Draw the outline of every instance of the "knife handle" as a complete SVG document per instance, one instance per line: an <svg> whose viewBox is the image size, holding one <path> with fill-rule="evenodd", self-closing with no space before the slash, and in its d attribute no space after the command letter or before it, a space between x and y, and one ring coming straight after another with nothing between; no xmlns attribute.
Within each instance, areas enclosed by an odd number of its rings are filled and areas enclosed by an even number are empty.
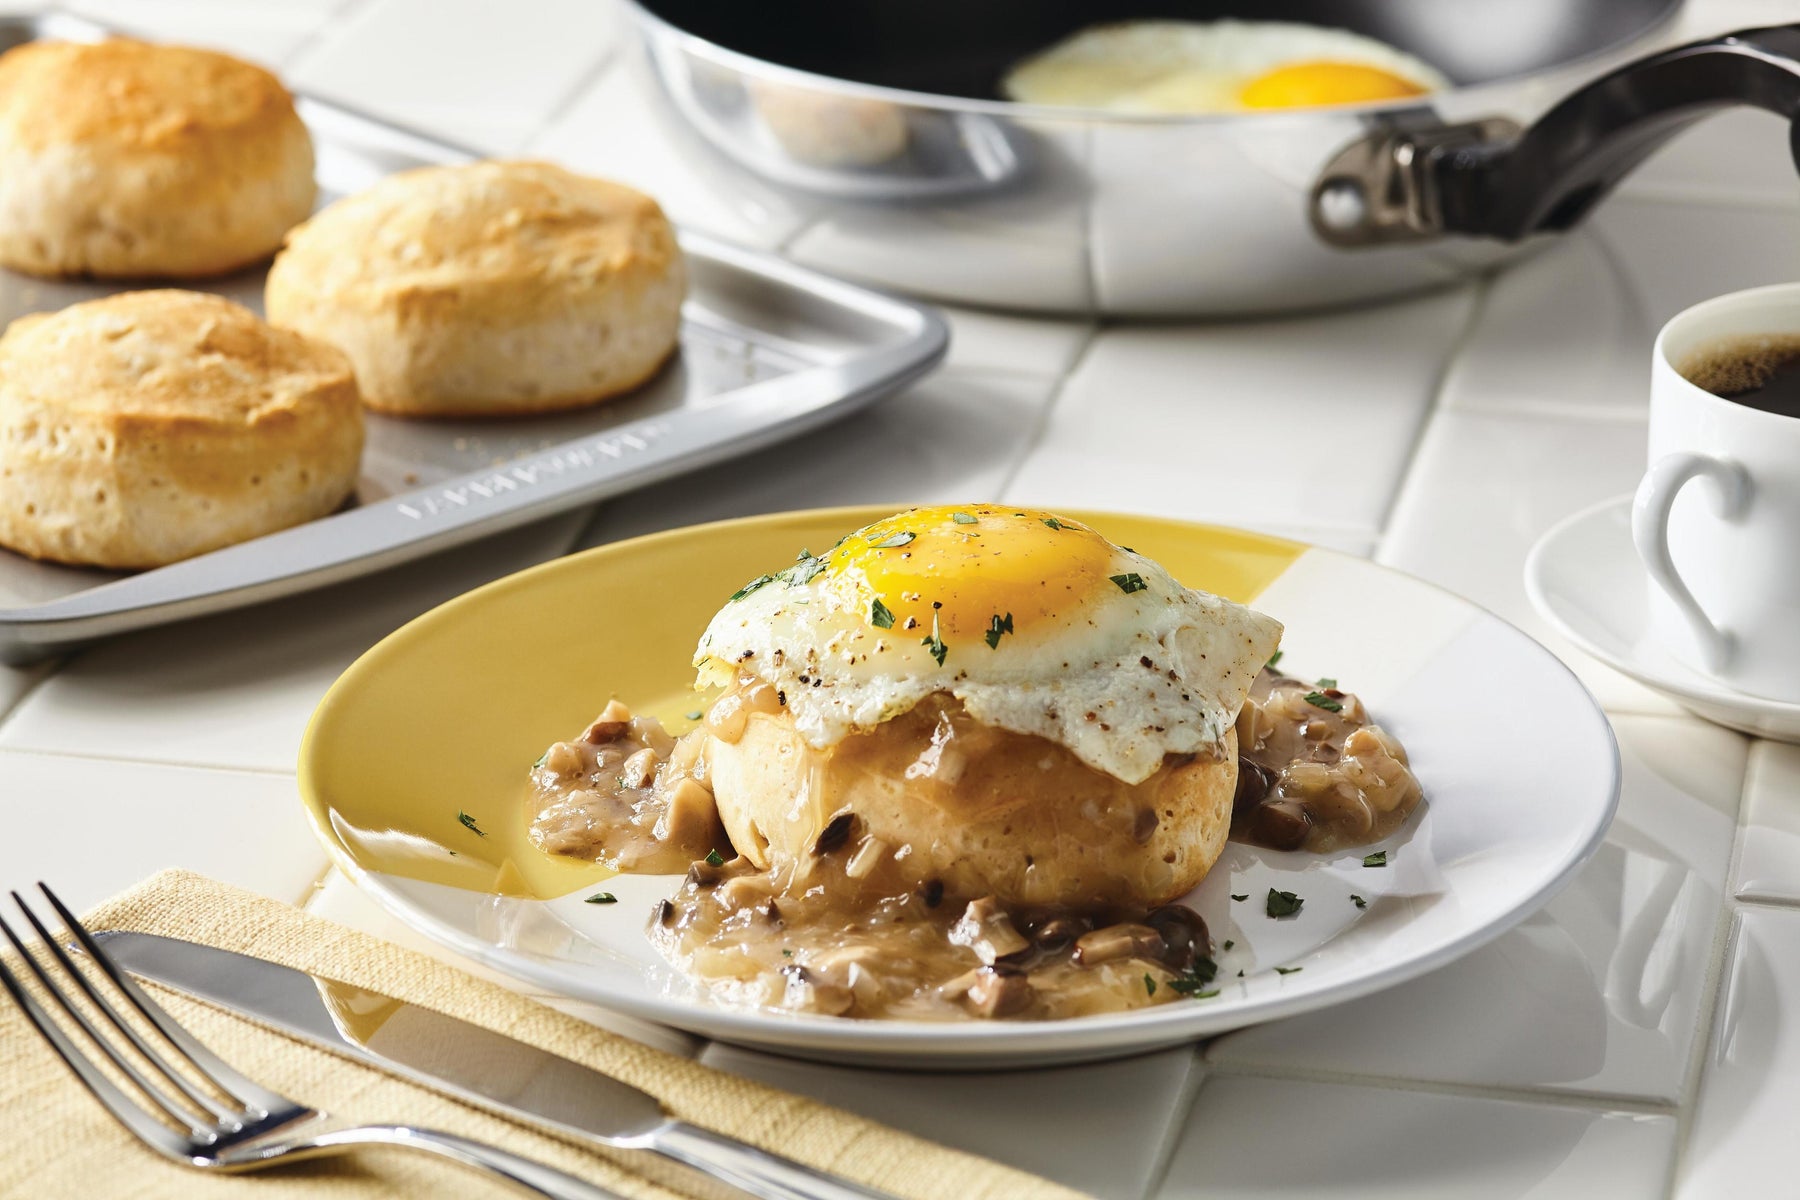
<svg viewBox="0 0 1800 1200"><path fill-rule="evenodd" d="M563 1171L495 1147L442 1131L406 1126L358 1126L308 1137L286 1148L287 1154L328 1151L349 1145L383 1145L403 1147L429 1153L480 1170L524 1192L551 1200L625 1200L619 1193L587 1182Z"/></svg>
<svg viewBox="0 0 1800 1200"><path fill-rule="evenodd" d="M792 1160L678 1120L655 1132L650 1149L765 1200L895 1200L890 1193L880 1192L826 1174Z"/></svg>

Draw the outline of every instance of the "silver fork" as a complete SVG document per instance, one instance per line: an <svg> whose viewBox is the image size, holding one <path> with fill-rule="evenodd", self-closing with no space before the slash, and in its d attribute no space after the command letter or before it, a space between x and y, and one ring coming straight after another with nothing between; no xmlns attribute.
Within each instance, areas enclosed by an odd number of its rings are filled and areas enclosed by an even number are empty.
<svg viewBox="0 0 1800 1200"><path fill-rule="evenodd" d="M524 1191L555 1200L621 1200L617 1194L540 1163L450 1133L401 1125L350 1126L257 1084L224 1063L178 1024L123 972L45 884L37 884L74 941L129 1003L192 1071L230 1101L222 1102L187 1076L111 1003L15 890L11 895L55 962L47 968L1 917L0 928L62 1016L143 1094L135 1100L78 1047L62 1023L52 1018L1 960L0 981L39 1032L103 1106L139 1140L166 1158L194 1167L226 1172L248 1171L280 1163L351 1152L362 1146L395 1146L430 1153L485 1172ZM81 1010L54 978L56 966L115 1031L109 1034ZM161 1083L142 1070L119 1044L122 1038L151 1066Z"/></svg>

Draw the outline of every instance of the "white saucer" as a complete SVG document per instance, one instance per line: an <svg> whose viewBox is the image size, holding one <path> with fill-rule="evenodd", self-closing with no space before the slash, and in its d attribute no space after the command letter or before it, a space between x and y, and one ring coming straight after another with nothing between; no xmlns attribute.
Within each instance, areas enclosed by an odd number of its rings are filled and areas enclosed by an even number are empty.
<svg viewBox="0 0 1800 1200"><path fill-rule="evenodd" d="M1800 704L1746 695L1684 664L1653 643L1647 633L1647 579L1631 538L1631 496L1612 499L1569 517L1547 532L1532 549L1525 564L1525 587L1535 607L1560 633L1597 659L1704 718L1744 732L1785 741L1800 742Z"/></svg>

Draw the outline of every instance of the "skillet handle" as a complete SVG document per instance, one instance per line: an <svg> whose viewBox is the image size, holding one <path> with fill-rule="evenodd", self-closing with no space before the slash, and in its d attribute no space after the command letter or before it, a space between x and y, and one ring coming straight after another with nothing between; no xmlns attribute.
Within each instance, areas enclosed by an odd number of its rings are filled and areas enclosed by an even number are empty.
<svg viewBox="0 0 1800 1200"><path fill-rule="evenodd" d="M1800 165L1800 25L1749 29L1675 47L1628 64L1569 95L1533 125L1522 130L1509 121L1489 120L1467 125L1384 129L1346 148L1335 157L1313 189L1310 220L1321 237L1334 245L1359 246L1430 240L1450 234L1488 237L1510 242L1575 225L1622 178L1669 139L1705 115L1731 105L1752 105L1790 120L1790 148Z"/></svg>

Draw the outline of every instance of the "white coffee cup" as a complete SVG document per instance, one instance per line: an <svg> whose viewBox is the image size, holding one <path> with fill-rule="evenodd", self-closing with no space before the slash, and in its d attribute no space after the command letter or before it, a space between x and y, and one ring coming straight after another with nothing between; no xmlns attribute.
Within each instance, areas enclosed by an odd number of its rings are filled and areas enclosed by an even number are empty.
<svg viewBox="0 0 1800 1200"><path fill-rule="evenodd" d="M1648 471L1637 491L1633 509L1633 538L1650 578L1650 632L1667 652L1736 691L1772 699L1800 702L1800 418L1768 412L1713 394L1688 381L1678 370L1711 350L1757 336L1800 336L1800 284L1765 287L1719 297L1683 311L1662 328L1653 350Z"/></svg>

